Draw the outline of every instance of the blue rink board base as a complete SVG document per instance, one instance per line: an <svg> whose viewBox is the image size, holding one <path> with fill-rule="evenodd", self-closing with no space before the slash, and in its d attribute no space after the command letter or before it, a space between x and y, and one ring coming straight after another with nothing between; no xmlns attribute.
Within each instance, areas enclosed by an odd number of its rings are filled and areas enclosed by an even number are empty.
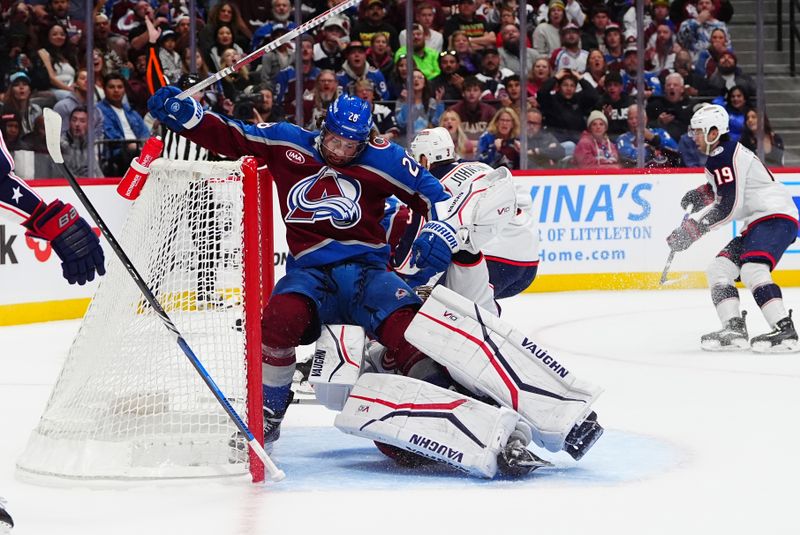
<svg viewBox="0 0 800 535"><path fill-rule="evenodd" d="M441 465L416 469L401 467L380 453L371 441L345 434L334 428L318 427L287 427L281 430L281 438L273 449L272 458L287 475L285 481L271 487L272 491L366 490L399 490L405 488L480 487L491 486L614 485L655 477L678 466L684 459L684 453L675 446L657 438L609 429L579 463L562 452L556 454L533 448L534 452L555 464L554 468L542 468L521 479L506 478L499 476L491 480L473 477Z"/></svg>

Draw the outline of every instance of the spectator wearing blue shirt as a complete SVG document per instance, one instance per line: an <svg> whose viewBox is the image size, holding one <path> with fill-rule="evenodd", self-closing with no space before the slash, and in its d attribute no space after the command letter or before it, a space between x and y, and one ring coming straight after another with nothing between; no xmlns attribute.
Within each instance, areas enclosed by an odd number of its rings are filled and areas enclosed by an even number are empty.
<svg viewBox="0 0 800 535"><path fill-rule="evenodd" d="M661 128L652 128L644 127L644 137L645 163L647 167L656 166L662 167L679 165L680 160L678 144L667 131ZM636 143L639 124L639 107L635 104L631 104L628 109L627 121L628 131L618 137L616 143L619 154L623 164L628 167L636 166L638 149Z"/></svg>
<svg viewBox="0 0 800 535"><path fill-rule="evenodd" d="M386 82L382 73L377 69L369 65L366 60L366 48L361 41L351 41L345 49L344 54L346 58L341 70L337 75L337 81L344 92L351 95L355 94L355 81L366 78L373 82L375 88L376 96L381 100L389 100L389 94Z"/></svg>
<svg viewBox="0 0 800 535"><path fill-rule="evenodd" d="M478 160L493 167L505 166L511 169L519 169L520 149L519 135L520 131L520 123L518 115L513 108L504 107L497 112L489 124L486 132L478 139Z"/></svg>
<svg viewBox="0 0 800 535"><path fill-rule="evenodd" d="M141 116L123 101L125 94L125 79L119 73L109 73L104 79L104 85L105 97L97 106L103 114L104 137L107 143L103 155L103 159L106 164L105 172L107 176L121 176L127 169L132 158L138 154L138 145L136 141L146 139L150 133Z"/></svg>
<svg viewBox="0 0 800 535"><path fill-rule="evenodd" d="M739 140L745 128L745 121L747 112L750 108L747 94L743 86L735 85L728 90L725 97L719 97L713 100L713 104L724 106L729 115L729 134L732 140L737 141Z"/></svg>
<svg viewBox="0 0 800 535"><path fill-rule="evenodd" d="M304 94L313 93L317 77L321 70L313 64L313 49L314 43L313 38L306 34L301 37L302 84ZM276 101L279 105L286 106L290 100L294 99L295 95L296 71L293 65L280 71L275 78L275 91Z"/></svg>
<svg viewBox="0 0 800 535"><path fill-rule="evenodd" d="M413 132L407 133L407 122L409 111L408 99L404 91L401 95L401 99L398 103L398 110L396 116L397 122L401 132L406 133L409 140L420 130L434 126L438 126L440 117L444 111L444 105L442 98L445 90L441 87L436 89L435 93L431 88L430 84L420 69L415 69L413 73L413 97L412 95L414 113Z"/></svg>
<svg viewBox="0 0 800 535"><path fill-rule="evenodd" d="M679 151L685 167L704 167L708 156L701 152L695 142L692 136L688 135L688 131L682 134L678 142ZM701 103L694 106L692 112L695 112L704 106L709 105L705 103Z"/></svg>

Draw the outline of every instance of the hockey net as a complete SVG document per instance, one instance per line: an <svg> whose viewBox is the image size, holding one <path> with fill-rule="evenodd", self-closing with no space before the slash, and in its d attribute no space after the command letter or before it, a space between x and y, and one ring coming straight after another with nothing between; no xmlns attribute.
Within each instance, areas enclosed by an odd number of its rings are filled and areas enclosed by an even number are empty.
<svg viewBox="0 0 800 535"><path fill-rule="evenodd" d="M110 249L106 248L108 274L103 277L72 345L39 424L33 432L17 466L22 475L80 479L159 479L251 475L255 481L263 479L263 467L257 458L242 453L248 450L233 424L138 289L130 275ZM263 434L261 390L260 319L263 298L271 289L273 260L271 246L271 184L267 172L259 172L252 157L235 162L197 162L155 161L143 193L132 206L118 240L149 287L232 406L259 439Z"/></svg>

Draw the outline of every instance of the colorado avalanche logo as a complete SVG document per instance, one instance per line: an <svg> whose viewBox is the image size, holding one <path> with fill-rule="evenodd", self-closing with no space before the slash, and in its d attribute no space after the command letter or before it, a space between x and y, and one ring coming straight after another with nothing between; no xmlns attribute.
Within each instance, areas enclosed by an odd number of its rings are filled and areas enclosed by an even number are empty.
<svg viewBox="0 0 800 535"><path fill-rule="evenodd" d="M290 189L288 197L288 214L285 219L286 222L301 223L311 223L327 219L337 228L344 229L354 226L361 218L361 210L358 203L361 192L361 187L358 181L339 175L336 171L324 166L318 173L301 180Z"/></svg>

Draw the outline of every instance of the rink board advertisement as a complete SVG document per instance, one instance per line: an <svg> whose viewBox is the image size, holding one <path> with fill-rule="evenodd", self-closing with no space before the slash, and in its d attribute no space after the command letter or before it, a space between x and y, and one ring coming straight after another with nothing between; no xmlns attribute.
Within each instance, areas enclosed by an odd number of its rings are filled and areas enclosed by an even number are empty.
<svg viewBox="0 0 800 535"><path fill-rule="evenodd" d="M81 317L98 285L97 279L82 286L68 284L61 274L61 263L47 242L26 237L24 228L15 221L4 218L0 218L0 325ZM81 180L84 190L113 233L120 231L130 203L118 195L115 188L117 180L109 179ZM100 231L65 180L34 180L29 182L46 202L58 199L73 205L99 236ZM106 257L113 254L105 239L100 237Z"/></svg>
<svg viewBox="0 0 800 535"><path fill-rule="evenodd" d="M679 203L685 192L706 183L702 170L679 169L656 173L569 171L556 175L515 173L517 180L529 190L538 219L540 238L540 257L539 276L530 291L544 291L583 289L656 288L670 251L665 240L685 215ZM671 266L668 287L684 288L705 286L704 271L713 258L741 229L730 223L707 234L685 251L677 253ZM780 264L775 278L787 285L800 285L800 240L790 247ZM776 178L786 184L796 203L800 205L800 172L777 172Z"/></svg>
<svg viewBox="0 0 800 535"><path fill-rule="evenodd" d="M549 291L591 289L642 289L659 287L659 279L669 252L665 238L681 221L684 214L679 203L686 191L702 184L705 180L702 171L681 169L658 173L622 172L563 171L558 174L515 172L515 179L531 196L540 232L540 264L537 279L528 291ZM81 317L97 286L97 281L83 286L68 285L61 275L60 263L46 243L24 237L24 228L3 218L0 222L0 325ZM689 249L676 255L671 267L669 288L705 287L705 267L739 229L730 223L705 236ZM85 190L113 232L120 232L130 204L115 192L116 180L83 181ZM775 280L784 285L800 285L800 241L796 241L785 254L775 273ZM32 181L44 200L61 199L74 205L84 218L90 218L64 180ZM277 278L284 273L288 251L282 217L275 211L274 260ZM800 205L800 168L774 173L786 186ZM103 238L106 256L113 254Z"/></svg>

